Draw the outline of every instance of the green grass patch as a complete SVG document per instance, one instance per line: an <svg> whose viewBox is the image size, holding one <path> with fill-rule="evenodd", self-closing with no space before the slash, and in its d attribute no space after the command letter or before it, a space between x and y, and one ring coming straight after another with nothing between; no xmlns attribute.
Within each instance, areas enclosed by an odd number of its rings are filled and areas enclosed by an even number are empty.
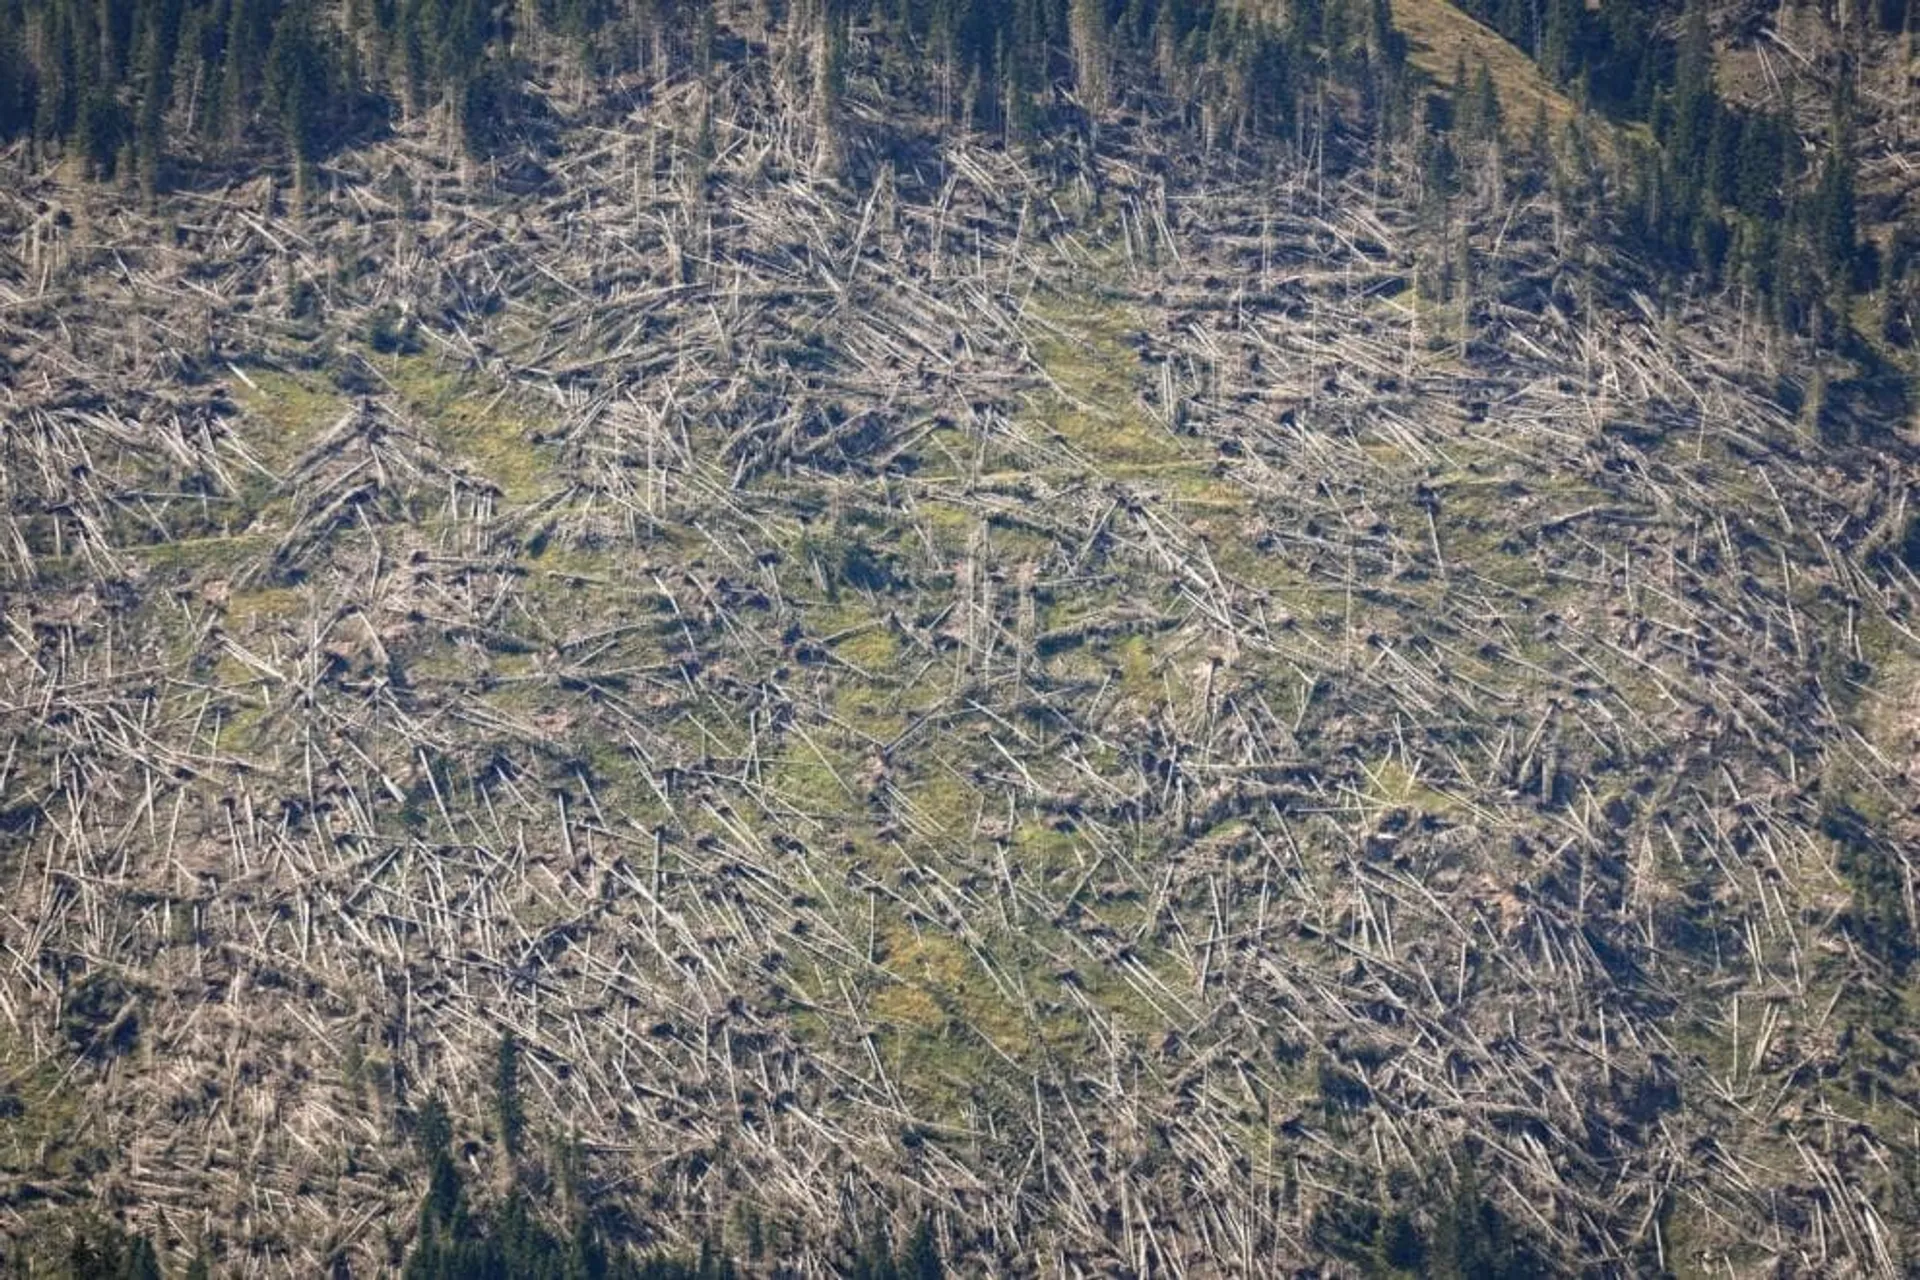
<svg viewBox="0 0 1920 1280"><path fill-rule="evenodd" d="M1392 0L1392 24L1409 38L1411 62L1442 85L1451 84L1456 66L1462 62L1470 68L1486 64L1501 105L1503 131L1510 139L1524 139L1539 111L1544 110L1551 124L1560 125L1576 115L1576 105L1556 88L1524 52L1447 0Z"/></svg>
<svg viewBox="0 0 1920 1280"><path fill-rule="evenodd" d="M237 534L180 539L125 547L125 552L137 556L152 571L175 571L191 576L214 574L233 574L253 563L256 558L270 552L275 544L274 536L264 533L235 533Z"/></svg>
<svg viewBox="0 0 1920 1280"><path fill-rule="evenodd" d="M1028 427L1043 436L1057 435L1111 474L1132 474L1211 462L1189 451L1145 410L1137 395L1141 372L1139 361L1125 343L1125 336L1138 326L1126 308L1088 294L1071 295L1036 295L1029 306L1040 323L1031 345L1035 358L1055 386L1036 397Z"/></svg>
<svg viewBox="0 0 1920 1280"><path fill-rule="evenodd" d="M1162 691L1160 682L1155 671L1152 643L1145 635L1134 634L1125 637L1114 648L1118 677L1123 689L1130 697L1147 702L1157 701Z"/></svg>
<svg viewBox="0 0 1920 1280"><path fill-rule="evenodd" d="M516 399L510 388L447 367L431 356L374 356L370 358L401 398L409 412L428 426L442 445L472 463L476 470L498 486L509 503L527 503L555 487L556 461L531 439L539 424L538 415Z"/></svg>
<svg viewBox="0 0 1920 1280"><path fill-rule="evenodd" d="M1416 774L1394 757L1386 757L1367 771L1368 783L1365 794L1370 800L1388 807L1417 809L1430 814L1443 815L1456 811L1459 807L1458 802L1421 782Z"/></svg>
<svg viewBox="0 0 1920 1280"><path fill-rule="evenodd" d="M1077 877L1085 867L1085 860L1079 850L1079 844L1074 835L1040 822L1028 821L1020 825L1014 835L1014 858L1029 877L1043 881L1062 876Z"/></svg>
<svg viewBox="0 0 1920 1280"><path fill-rule="evenodd" d="M229 384L234 399L243 411L242 435L269 468L284 472L313 440L339 420L349 407L349 400L330 381L317 374L253 368Z"/></svg>
<svg viewBox="0 0 1920 1280"><path fill-rule="evenodd" d="M909 1033L946 1032L962 1027L1012 1058L1027 1053L1033 1044L1032 1027L1023 1012L1009 1004L992 980L982 973L966 946L948 935L928 929L915 930L895 924L881 933L878 959L902 980L880 991L874 998L875 1012Z"/></svg>
<svg viewBox="0 0 1920 1280"><path fill-rule="evenodd" d="M229 596L225 607L229 622L235 629L248 630L285 623L305 613L309 607L303 592L293 588L263 588L254 590L236 591Z"/></svg>
<svg viewBox="0 0 1920 1280"><path fill-rule="evenodd" d="M803 812L814 815L839 815L845 813L858 802L859 775L855 761L847 754L822 743L818 754L804 742L789 743L786 754L775 763L768 779L773 791L782 801Z"/></svg>
<svg viewBox="0 0 1920 1280"><path fill-rule="evenodd" d="M834 714L853 728L884 741L891 740L905 729L907 722L906 715L893 706L890 694L873 686L848 678L835 689L833 697Z"/></svg>
<svg viewBox="0 0 1920 1280"><path fill-rule="evenodd" d="M963 840L972 830L982 802L980 793L952 771L931 760L926 765L925 774L906 783L903 788L914 818L919 822L945 834L956 842Z"/></svg>
<svg viewBox="0 0 1920 1280"><path fill-rule="evenodd" d="M64 1075L50 1062L34 1062L24 1048L10 1041L0 1044L0 1101L6 1102L6 1117L0 1120L0 1171L21 1178L54 1178L87 1173L91 1162L86 1133L91 1115L78 1091L66 1084Z"/></svg>

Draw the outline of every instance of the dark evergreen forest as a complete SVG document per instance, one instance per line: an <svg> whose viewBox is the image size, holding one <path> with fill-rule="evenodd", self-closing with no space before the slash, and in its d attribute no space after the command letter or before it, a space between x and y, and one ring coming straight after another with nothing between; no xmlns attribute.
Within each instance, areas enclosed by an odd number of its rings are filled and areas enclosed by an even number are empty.
<svg viewBox="0 0 1920 1280"><path fill-rule="evenodd" d="M267 163L289 167L298 178L332 149L422 111L444 110L458 145L479 156L523 143L541 98L530 89L560 76L581 87L640 71L713 66L714 10L703 0L255 0L9 0L0 7L0 133L100 180L156 191ZM954 124L1000 132L1012 146L1076 138L1105 114L1143 110L1184 123L1207 146L1265 134L1337 164L1370 138L1414 143L1437 195L1447 198L1472 154L1497 144L1485 126L1501 109L1483 69L1431 94L1409 67L1386 0L1318 0L1287 6L1283 24L1250 19L1248 6L1182 0L829 0L763 16L768 40L803 49L825 111L856 72L894 94L923 96ZM1744 288L1782 328L1832 342L1846 329L1847 297L1905 269L1861 248L1855 207L1854 104L1840 75L1820 137L1805 136L1783 113L1741 109L1716 92L1704 5L1473 0L1464 7L1502 33L1593 112L1645 127L1585 209L1600 231L1636 252L1667 288ZM1544 120L1522 146L1541 162L1588 146L1586 138L1550 139ZM1879 0L1870 16L1885 34L1909 22L1907 0Z"/></svg>
<svg viewBox="0 0 1920 1280"><path fill-rule="evenodd" d="M1876 286L1887 271L1862 247L1856 225L1856 109L1848 67L1835 77L1823 135L1804 138L1782 111L1745 109L1726 100L1716 88L1707 5L1694 0L1679 11L1627 0L1605 0L1593 8L1577 0L1552 0L1544 5L1513 0L1468 0L1462 6L1536 60L1542 70L1584 105L1619 123L1645 125L1654 144L1637 147L1628 163L1617 231L1667 277L1744 286L1775 309L1774 316L1790 328L1822 336L1841 319L1849 293ZM1872 39L1890 40L1909 26L1910 0L1877 0L1866 8Z"/></svg>

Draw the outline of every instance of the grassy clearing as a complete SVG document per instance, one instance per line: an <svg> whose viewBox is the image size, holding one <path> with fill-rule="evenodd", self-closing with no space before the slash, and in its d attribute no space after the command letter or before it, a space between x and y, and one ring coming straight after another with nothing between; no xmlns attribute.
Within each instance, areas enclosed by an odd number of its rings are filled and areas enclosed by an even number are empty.
<svg viewBox="0 0 1920 1280"><path fill-rule="evenodd" d="M1445 507L1436 519L1442 551L1449 565L1463 567L1475 576L1517 593L1536 593L1547 587L1545 572L1533 555L1532 549L1514 541L1510 528L1504 528L1495 522L1472 517L1448 516Z"/></svg>
<svg viewBox="0 0 1920 1280"><path fill-rule="evenodd" d="M1059 979L1032 964L1036 955L1011 936L991 936L983 943L1007 979L1041 999L1030 1012L1009 999L980 967L965 944L940 932L894 925L884 931L880 959L899 980L875 992L871 1004L909 1087L957 1102L956 1089L1004 1075L1007 1061L1026 1062L1038 1055L1070 1054L1089 1046L1092 1029L1081 1011L1045 997ZM1125 981L1092 965L1077 971L1075 980L1095 1007L1114 1019L1120 1029L1143 1031L1164 1026L1164 1018Z"/></svg>
<svg viewBox="0 0 1920 1280"><path fill-rule="evenodd" d="M272 550L276 540L274 535L266 533L238 533L127 546L121 550L139 557L149 570L182 572L191 576L233 574L259 556Z"/></svg>
<svg viewBox="0 0 1920 1280"><path fill-rule="evenodd" d="M900 652L899 640L882 624L875 622L838 641L834 650L848 661L869 671L882 672L890 669L897 659Z"/></svg>
<svg viewBox="0 0 1920 1280"><path fill-rule="evenodd" d="M849 676L842 680L833 695L833 714L859 732L883 741L891 741L907 727L907 716L892 705L892 694L873 685L861 682Z"/></svg>
<svg viewBox="0 0 1920 1280"><path fill-rule="evenodd" d="M1551 124L1561 125L1578 113L1574 103L1554 87L1527 56L1494 31L1445 0L1391 0L1393 24L1409 38L1412 64L1442 84L1451 84L1457 64L1463 60L1470 72L1483 61L1487 66L1502 107L1503 129L1512 139L1524 137L1542 106Z"/></svg>
<svg viewBox="0 0 1920 1280"><path fill-rule="evenodd" d="M1920 755L1920 651L1883 616L1867 615L1860 617L1856 623L1861 655L1872 671L1870 687L1859 708L1861 727L1875 747L1895 761L1911 760Z"/></svg>
<svg viewBox="0 0 1920 1280"><path fill-rule="evenodd" d="M1366 302L1363 309L1387 322L1407 321L1413 328L1415 340L1407 360L1409 374L1471 374L1461 354L1461 311L1459 302L1425 296L1420 289L1411 285L1397 292L1377 294ZM1406 461L1403 447L1396 439L1365 445L1369 452L1387 463Z"/></svg>
<svg viewBox="0 0 1920 1280"><path fill-rule="evenodd" d="M79 1094L64 1084L64 1076L51 1062L35 1064L23 1048L9 1041L0 1044L0 1099L8 1103L6 1120L0 1122L0 1172L19 1176L56 1177L71 1175L85 1162L84 1141L89 1116L82 1108Z"/></svg>
<svg viewBox="0 0 1920 1280"><path fill-rule="evenodd" d="M946 1013L932 995L920 986L903 982L882 989L873 997L872 1008L875 1016L895 1028L911 1031L940 1031L946 1022Z"/></svg>
<svg viewBox="0 0 1920 1280"><path fill-rule="evenodd" d="M549 626L583 613L593 619L608 621L621 613L641 587L627 588L620 576L621 558L610 552L549 545L539 554L519 561L527 573L520 587L527 602L538 607ZM655 589L643 579L645 593L652 594Z"/></svg>
<svg viewBox="0 0 1920 1280"><path fill-rule="evenodd" d="M771 788L781 801L804 813L837 819L858 803L859 765L853 756L821 742L815 734L818 751L804 742L790 744L785 755L776 765L769 779Z"/></svg>
<svg viewBox="0 0 1920 1280"><path fill-rule="evenodd" d="M1097 463L1104 474L1121 477L1207 464L1211 461L1188 452L1176 438L1150 418L1136 396L1140 365L1124 339L1139 326L1125 307L1088 295L1036 295L1029 307L1041 323L1032 342L1033 355L1059 390L1045 392L1037 399L1030 427L1045 435L1056 435Z"/></svg>
<svg viewBox="0 0 1920 1280"><path fill-rule="evenodd" d="M807 610L808 629L831 647L838 656L868 672L882 674L891 670L900 652L899 641L882 619L851 598L845 595L837 604L815 606Z"/></svg>
<svg viewBox="0 0 1920 1280"><path fill-rule="evenodd" d="M1020 825L1014 836L1014 859L1023 875L1045 884L1059 878L1070 883L1084 871L1087 861L1074 835L1038 822L1028 821Z"/></svg>
<svg viewBox="0 0 1920 1280"><path fill-rule="evenodd" d="M929 761L926 774L906 784L903 789L916 822L944 833L956 842L971 832L984 802L980 792L936 761Z"/></svg>
<svg viewBox="0 0 1920 1280"><path fill-rule="evenodd" d="M1164 690L1157 672L1153 647L1147 636L1136 634L1125 637L1115 648L1114 653L1120 685L1127 696L1142 703L1151 704L1159 701Z"/></svg>
<svg viewBox="0 0 1920 1280"><path fill-rule="evenodd" d="M1022 1012L1005 1000L962 943L943 933L892 922L879 932L877 956L898 979L873 993L869 1008L880 1024L880 1040L903 1086L920 1098L940 1122L959 1123L980 1086L1004 1072L1006 1059L1022 1060L1036 1049L1036 1029Z"/></svg>
<svg viewBox="0 0 1920 1280"><path fill-rule="evenodd" d="M255 590L233 592L226 602L226 612L230 627L243 631L280 625L302 615L309 606L304 593L294 588L263 588Z"/></svg>
<svg viewBox="0 0 1920 1280"><path fill-rule="evenodd" d="M348 398L321 375L257 368L246 370L244 379L236 378L229 386L234 399L243 411L242 430L248 443L274 471L284 471L314 439L340 419L349 406Z"/></svg>
<svg viewBox="0 0 1920 1280"><path fill-rule="evenodd" d="M471 462L478 471L499 486L508 502L527 503L541 496L554 486L554 463L530 438L538 417L511 395L510 389L450 368L430 356L372 357L373 362L401 398L407 409L434 433L442 445Z"/></svg>
<svg viewBox="0 0 1920 1280"><path fill-rule="evenodd" d="M1234 580L1269 592L1280 609L1298 619L1311 620L1321 618L1344 619L1346 598L1343 588L1330 585L1324 577L1316 577L1280 553L1261 550L1244 536L1237 533L1231 537L1221 537L1211 541L1209 549L1215 564L1222 574Z"/></svg>
<svg viewBox="0 0 1920 1280"><path fill-rule="evenodd" d="M1436 816L1444 816L1457 811L1460 807L1457 801L1425 785L1417 775L1396 758L1386 757L1367 771L1368 783L1366 794L1368 799L1391 808L1411 808Z"/></svg>

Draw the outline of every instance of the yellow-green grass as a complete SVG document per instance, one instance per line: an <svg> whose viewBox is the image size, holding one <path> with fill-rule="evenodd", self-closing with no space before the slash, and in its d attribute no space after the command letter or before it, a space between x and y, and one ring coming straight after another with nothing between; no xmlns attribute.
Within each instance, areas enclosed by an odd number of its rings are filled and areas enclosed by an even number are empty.
<svg viewBox="0 0 1920 1280"><path fill-rule="evenodd" d="M1504 132L1514 137L1524 136L1543 106L1550 123L1558 127L1578 114L1574 103L1558 90L1525 54L1493 30L1445 0L1391 0L1393 25L1408 37L1412 64L1443 84L1451 84L1457 67L1463 62L1470 74L1484 62L1500 100Z"/></svg>
<svg viewBox="0 0 1920 1280"><path fill-rule="evenodd" d="M375 357L376 366L403 402L406 409L432 431L441 444L468 461L499 488L509 502L525 504L541 496L557 485L552 463L532 440L540 417L509 390L489 380L451 368L433 356L417 355L401 357Z"/></svg>
<svg viewBox="0 0 1920 1280"><path fill-rule="evenodd" d="M1202 464L1210 461L1182 447L1182 443L1149 417L1137 398L1138 360L1125 344L1125 335L1137 326L1127 308L1089 293L1036 295L1028 304L1037 323L1031 351L1055 387L1036 397L1027 426L1042 436L1057 435L1090 459L1108 476L1127 476Z"/></svg>
<svg viewBox="0 0 1920 1280"><path fill-rule="evenodd" d="M246 442L269 468L283 472L312 441L339 420L348 407L348 399L321 374L252 368L229 384L233 397L244 414L241 429Z"/></svg>

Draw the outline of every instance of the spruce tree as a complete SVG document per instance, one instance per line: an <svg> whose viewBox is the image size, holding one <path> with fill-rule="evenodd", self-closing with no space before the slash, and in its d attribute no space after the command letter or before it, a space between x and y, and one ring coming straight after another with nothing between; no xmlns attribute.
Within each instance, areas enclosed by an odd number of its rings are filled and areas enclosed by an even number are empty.
<svg viewBox="0 0 1920 1280"><path fill-rule="evenodd" d="M1857 243L1854 165L1846 139L1841 137L1834 142L1823 162L1819 184L1811 208L1811 231L1824 275L1837 287L1849 288Z"/></svg>
<svg viewBox="0 0 1920 1280"><path fill-rule="evenodd" d="M88 177L102 179L114 177L118 155L126 133L125 114L109 87L95 84L86 94L79 109L73 142Z"/></svg>
<svg viewBox="0 0 1920 1280"><path fill-rule="evenodd" d="M1677 165L1693 173L1705 158L1719 105L1712 80L1712 53L1703 0L1689 0L1684 22L1682 39L1677 49L1671 130L1665 140Z"/></svg>
<svg viewBox="0 0 1920 1280"><path fill-rule="evenodd" d="M1109 93L1110 51L1105 0L1072 0L1070 14L1070 36L1078 91L1082 102L1096 119L1106 108Z"/></svg>
<svg viewBox="0 0 1920 1280"><path fill-rule="evenodd" d="M1579 0L1547 0L1543 37L1538 61L1542 69L1553 80L1562 84L1570 83L1579 69L1576 57L1579 42L1581 17L1585 9Z"/></svg>
<svg viewBox="0 0 1920 1280"><path fill-rule="evenodd" d="M173 54L163 30L157 25L144 28L141 38L140 68L134 127L134 146L138 176L143 197L150 202L157 192L164 150L163 115L167 94L167 73L171 69Z"/></svg>
<svg viewBox="0 0 1920 1280"><path fill-rule="evenodd" d="M495 1078L495 1105L502 1147L509 1157L520 1155L522 1147L525 1119L519 1084L520 1045L515 1035L509 1031L501 1040L496 1057Z"/></svg>
<svg viewBox="0 0 1920 1280"><path fill-rule="evenodd" d="M1499 99L1489 68L1483 59L1478 65L1469 91L1470 115L1474 125L1473 136L1475 141L1486 143L1497 139L1501 115Z"/></svg>
<svg viewBox="0 0 1920 1280"><path fill-rule="evenodd" d="M325 114L331 76L325 49L314 29L312 17L303 6L284 15L276 27L266 60L265 89L267 103L279 126L284 145L294 165L296 193L304 193L309 166L324 132Z"/></svg>
<svg viewBox="0 0 1920 1280"><path fill-rule="evenodd" d="M26 132L32 126L27 97L28 77L23 43L16 13L10 6L0 6L0 139L14 138Z"/></svg>
<svg viewBox="0 0 1920 1280"><path fill-rule="evenodd" d="M140 1236L135 1238L129 1250L124 1272L125 1280L163 1280L163 1275L155 1248L148 1237Z"/></svg>
<svg viewBox="0 0 1920 1280"><path fill-rule="evenodd" d="M67 141L77 124L81 99L90 86L91 75L84 79L71 12L67 6L55 5L49 14L44 27L42 60L38 68L39 89L34 126L35 137L44 142L55 143Z"/></svg>

